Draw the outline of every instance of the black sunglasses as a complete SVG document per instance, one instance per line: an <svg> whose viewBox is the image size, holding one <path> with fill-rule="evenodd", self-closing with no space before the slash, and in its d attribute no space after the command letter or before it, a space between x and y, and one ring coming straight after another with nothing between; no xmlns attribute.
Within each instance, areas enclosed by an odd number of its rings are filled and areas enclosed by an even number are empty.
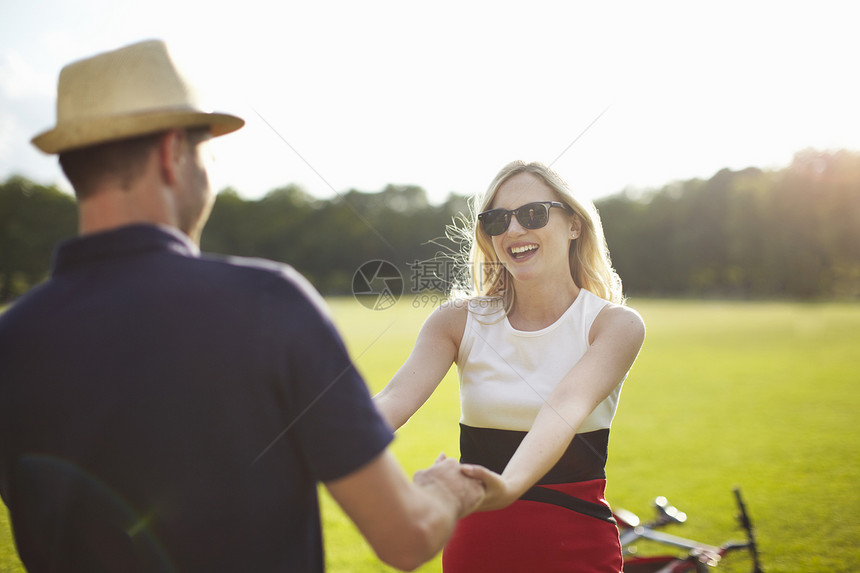
<svg viewBox="0 0 860 573"><path fill-rule="evenodd" d="M528 203L516 209L508 210L499 208L486 211L478 214L478 219L485 233L490 236L502 235L508 228L514 214L521 226L527 229L537 229L545 226L548 222L550 208L555 207L567 210L566 204L554 201L544 201Z"/></svg>

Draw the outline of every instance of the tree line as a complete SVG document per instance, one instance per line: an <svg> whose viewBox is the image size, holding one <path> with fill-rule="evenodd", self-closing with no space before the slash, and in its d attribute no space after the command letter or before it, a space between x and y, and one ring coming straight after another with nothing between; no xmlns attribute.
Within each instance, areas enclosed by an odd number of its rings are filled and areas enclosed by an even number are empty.
<svg viewBox="0 0 860 573"><path fill-rule="evenodd" d="M774 170L751 168L738 171L723 169L710 178L672 182L658 189L624 192L596 201L615 266L622 278L627 296L682 296L752 298L860 298L860 152L807 150L797 153L789 166ZM255 200L245 199L234 189L221 190L202 238L203 251L268 258L292 264L325 295L349 294L356 271L369 260L387 260L399 268L406 292L446 288L454 278L453 256L461 246L444 236L446 228L467 210L467 198L453 193L442 204L430 204L422 187L393 184L378 192L350 190L330 199L313 198L297 185L287 185ZM0 302L8 302L47 277L54 244L77 233L75 199L54 187L41 185L15 175L0 185Z"/></svg>

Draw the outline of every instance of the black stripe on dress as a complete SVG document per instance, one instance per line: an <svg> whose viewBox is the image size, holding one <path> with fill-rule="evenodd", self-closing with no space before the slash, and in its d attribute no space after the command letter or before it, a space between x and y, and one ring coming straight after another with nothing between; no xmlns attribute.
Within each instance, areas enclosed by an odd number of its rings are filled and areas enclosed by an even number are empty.
<svg viewBox="0 0 860 573"><path fill-rule="evenodd" d="M595 431L577 434L561 458L549 472L539 480L538 484L554 484L578 482L596 479L605 479L605 466L608 449L609 429L601 429ZM473 427L460 423L460 449L462 462L481 465L497 473L501 473L525 436L527 432L521 431Z"/></svg>
<svg viewBox="0 0 860 573"><path fill-rule="evenodd" d="M541 502L555 505L592 517L617 525L610 508L604 505L587 501L562 492L538 486L535 486L526 491L520 498L521 500Z"/></svg>

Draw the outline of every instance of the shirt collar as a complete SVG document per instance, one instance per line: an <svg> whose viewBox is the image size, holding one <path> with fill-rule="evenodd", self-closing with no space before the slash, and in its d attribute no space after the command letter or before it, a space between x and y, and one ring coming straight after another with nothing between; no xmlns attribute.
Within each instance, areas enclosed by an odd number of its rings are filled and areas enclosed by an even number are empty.
<svg viewBox="0 0 860 573"><path fill-rule="evenodd" d="M147 224L134 224L101 232L83 235L60 243L55 250L52 262L52 274L56 275L73 269L81 265L101 260L114 258L140 252L156 250L168 250L184 256L197 257L200 253L199 249L187 236L176 229L170 227Z"/></svg>

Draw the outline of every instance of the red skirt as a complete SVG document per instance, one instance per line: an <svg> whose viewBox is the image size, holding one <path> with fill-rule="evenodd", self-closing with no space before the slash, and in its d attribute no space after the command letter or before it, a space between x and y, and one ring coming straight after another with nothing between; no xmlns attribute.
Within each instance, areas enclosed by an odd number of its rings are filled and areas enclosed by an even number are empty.
<svg viewBox="0 0 860 573"><path fill-rule="evenodd" d="M474 513L459 522L443 553L443 573L572 573L619 573L622 569L622 556L617 525L549 502L519 500L506 508L494 511ZM609 507L604 498L605 479L574 483L539 486L559 491L585 501Z"/></svg>

